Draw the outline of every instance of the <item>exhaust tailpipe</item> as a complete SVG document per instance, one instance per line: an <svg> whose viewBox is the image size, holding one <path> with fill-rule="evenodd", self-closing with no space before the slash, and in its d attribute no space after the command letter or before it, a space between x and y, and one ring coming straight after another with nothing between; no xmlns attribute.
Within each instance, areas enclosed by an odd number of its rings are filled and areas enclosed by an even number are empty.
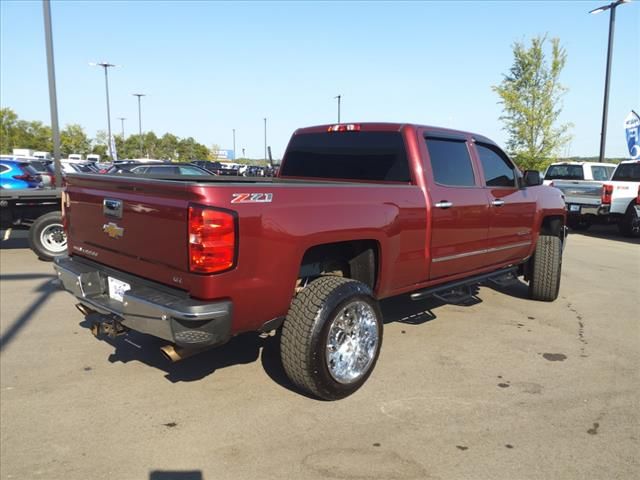
<svg viewBox="0 0 640 480"><path fill-rule="evenodd" d="M87 316L91 314L96 313L96 311L92 309L81 303L78 303L74 306L85 316Z"/></svg>
<svg viewBox="0 0 640 480"><path fill-rule="evenodd" d="M208 347L202 348L192 348L194 349L178 347L172 344L163 346L160 350L164 357L173 363L177 362L192 356L209 349Z"/></svg>

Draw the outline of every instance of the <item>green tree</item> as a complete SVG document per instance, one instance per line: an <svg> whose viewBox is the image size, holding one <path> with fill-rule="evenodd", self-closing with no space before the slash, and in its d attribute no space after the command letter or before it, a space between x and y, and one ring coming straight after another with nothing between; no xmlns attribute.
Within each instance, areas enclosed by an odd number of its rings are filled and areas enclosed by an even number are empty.
<svg viewBox="0 0 640 480"><path fill-rule="evenodd" d="M568 133L571 124L556 125L562 108L561 99L567 89L560 84L559 77L568 57L558 38L551 39L551 57L549 61L545 49L547 41L546 36L532 38L529 48L520 42L515 42L513 46L514 61L509 73L505 75L500 85L491 87L499 96L504 109L501 119L509 136L506 147L518 165L524 169L541 169L554 160L562 146L570 140Z"/></svg>
<svg viewBox="0 0 640 480"><path fill-rule="evenodd" d="M180 141L179 138L174 135L169 133L165 133L159 140L157 154L159 158L172 161L178 159L178 146Z"/></svg>
<svg viewBox="0 0 640 480"><path fill-rule="evenodd" d="M15 148L25 148L42 151L52 151L52 141L51 128L38 121L30 121L20 120L15 112L9 108L2 108L0 111L0 153L10 153Z"/></svg>
<svg viewBox="0 0 640 480"><path fill-rule="evenodd" d="M60 132L60 140L61 156L66 157L70 154L79 154L86 155L92 151L91 142L80 125L76 124L69 124Z"/></svg>

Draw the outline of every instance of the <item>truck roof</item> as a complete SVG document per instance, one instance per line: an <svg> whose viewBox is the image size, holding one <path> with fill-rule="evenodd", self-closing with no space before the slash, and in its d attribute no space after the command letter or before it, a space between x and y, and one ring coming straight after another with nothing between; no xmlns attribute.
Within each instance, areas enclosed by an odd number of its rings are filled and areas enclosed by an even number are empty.
<svg viewBox="0 0 640 480"><path fill-rule="evenodd" d="M380 122L344 122L337 124L327 124L305 127L297 129L292 135L311 133L317 133L326 132L331 128L340 125L348 126L350 125L359 126L359 130L364 131L400 131L406 128L423 129L428 131L436 135L443 135L449 137L464 137L471 136L476 140L489 144L496 145L496 143L488 138L482 135L470 132L442 127L410 123Z"/></svg>
<svg viewBox="0 0 640 480"><path fill-rule="evenodd" d="M560 165L565 165L596 166L610 166L614 167L617 165L613 163L598 162L578 161L563 161L561 162L555 162L550 164L549 166Z"/></svg>

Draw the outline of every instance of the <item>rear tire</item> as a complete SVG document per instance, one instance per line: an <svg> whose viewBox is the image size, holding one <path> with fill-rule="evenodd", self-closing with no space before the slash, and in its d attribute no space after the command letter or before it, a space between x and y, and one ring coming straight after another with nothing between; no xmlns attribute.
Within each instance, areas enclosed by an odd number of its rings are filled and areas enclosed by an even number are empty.
<svg viewBox="0 0 640 480"><path fill-rule="evenodd" d="M541 235L538 238L536 249L533 256L530 260L530 271L529 294L531 299L543 301L554 301L558 296L560 284L562 260L562 243L560 238L555 236Z"/></svg>
<svg viewBox="0 0 640 480"><path fill-rule="evenodd" d="M46 261L51 261L58 256L65 255L67 251L67 238L63 228L61 211L53 211L39 217L31 226L29 230L28 237L30 247L39 258Z"/></svg>
<svg viewBox="0 0 640 480"><path fill-rule="evenodd" d="M618 224L618 228L620 233L625 236L635 238L640 237L640 218L638 218L635 208L635 204L630 204L625 213L625 214Z"/></svg>
<svg viewBox="0 0 640 480"><path fill-rule="evenodd" d="M374 369L381 348L383 323L380 308L369 287L361 282L340 277L324 276L313 281L294 297L282 329L281 342L281 360L287 375L296 386L316 397L326 400L337 400L352 394L364 384Z"/></svg>

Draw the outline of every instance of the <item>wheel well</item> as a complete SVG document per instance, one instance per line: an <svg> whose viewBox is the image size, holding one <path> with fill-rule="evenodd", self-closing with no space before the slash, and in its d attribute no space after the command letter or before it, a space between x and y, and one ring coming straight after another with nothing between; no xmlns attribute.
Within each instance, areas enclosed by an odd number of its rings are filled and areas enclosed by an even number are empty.
<svg viewBox="0 0 640 480"><path fill-rule="evenodd" d="M543 219L540 231L541 236L542 235L556 236L562 238L563 234L562 228L564 225L564 220L562 216L548 216Z"/></svg>
<svg viewBox="0 0 640 480"><path fill-rule="evenodd" d="M324 275L336 275L360 281L366 284L373 290L376 284L378 267L378 243L373 240L359 240L319 245L310 248L304 253L300 269L298 286L303 285L308 279Z"/></svg>

